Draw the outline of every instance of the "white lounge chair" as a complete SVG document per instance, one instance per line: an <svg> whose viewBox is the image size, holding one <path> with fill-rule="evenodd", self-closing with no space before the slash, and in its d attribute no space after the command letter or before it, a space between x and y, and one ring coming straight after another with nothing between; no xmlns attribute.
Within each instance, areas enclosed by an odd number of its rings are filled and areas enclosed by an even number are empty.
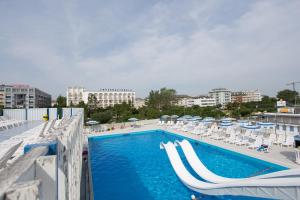
<svg viewBox="0 0 300 200"><path fill-rule="evenodd" d="M229 143L233 141L235 141L236 134L234 132L229 135L231 136L227 138L223 141L226 143Z"/></svg>
<svg viewBox="0 0 300 200"><path fill-rule="evenodd" d="M262 145L263 141L261 137L257 137L254 143L251 144L247 147L250 149L254 149L258 148Z"/></svg>
<svg viewBox="0 0 300 200"><path fill-rule="evenodd" d="M275 133L271 133L269 137L269 140L273 143L275 140L276 142L276 134Z"/></svg>
<svg viewBox="0 0 300 200"><path fill-rule="evenodd" d="M288 136L285 142L281 143L281 146L286 146L287 147L291 146L291 148L294 144L294 137L292 136Z"/></svg>
<svg viewBox="0 0 300 200"><path fill-rule="evenodd" d="M277 138L273 143L273 144L278 145L282 144L284 141L284 134L279 134Z"/></svg>
<svg viewBox="0 0 300 200"><path fill-rule="evenodd" d="M299 149L295 149L295 155L296 157L295 162L300 165L300 150Z"/></svg>
<svg viewBox="0 0 300 200"><path fill-rule="evenodd" d="M240 141L236 143L236 145L241 146L250 144L249 143L249 137L248 136L244 136L243 136L241 141L240 139Z"/></svg>

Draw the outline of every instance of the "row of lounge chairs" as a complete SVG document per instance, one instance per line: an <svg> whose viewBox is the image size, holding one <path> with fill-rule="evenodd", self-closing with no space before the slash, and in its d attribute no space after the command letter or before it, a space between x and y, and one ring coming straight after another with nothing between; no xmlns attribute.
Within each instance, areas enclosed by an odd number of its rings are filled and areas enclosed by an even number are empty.
<svg viewBox="0 0 300 200"><path fill-rule="evenodd" d="M9 119L3 116L0 116L0 131L2 131L16 127L20 126L26 123L26 121L22 120L17 120Z"/></svg>
<svg viewBox="0 0 300 200"><path fill-rule="evenodd" d="M267 151L274 145L278 145L282 147L294 147L294 137L293 133L286 133L277 129L276 134L274 128L272 131L268 130L258 131L257 130L243 129L237 125L226 127L218 127L216 123L215 123L210 126L205 125L202 123L197 124L195 123L189 123L182 125L181 123L177 123L174 125L170 126L170 128L180 131L187 132L194 134L201 137L207 137L214 140L219 140L229 144L233 144L239 146L247 146L247 148Z"/></svg>

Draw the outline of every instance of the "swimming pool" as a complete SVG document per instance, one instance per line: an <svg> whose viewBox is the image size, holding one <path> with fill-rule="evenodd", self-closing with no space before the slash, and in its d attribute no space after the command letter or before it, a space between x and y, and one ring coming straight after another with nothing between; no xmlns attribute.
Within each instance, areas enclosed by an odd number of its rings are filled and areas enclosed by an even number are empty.
<svg viewBox="0 0 300 200"><path fill-rule="evenodd" d="M159 148L160 142L165 142L186 139L187 138L160 130L149 131L126 134L92 137L89 138L89 149L90 165L92 173L92 179L94 198L96 200L130 200L139 199L148 200L152 199L167 200L190 200L190 196L193 194L200 196L183 185L176 175L169 161L165 151ZM215 173L227 177L245 177L282 170L287 168L243 155L204 143L189 139L191 142L197 154L206 166ZM202 199L239 199L242 197L224 196L210 196L202 195ZM178 148L181 157L185 165L194 176L200 179L192 170L188 164L180 148Z"/></svg>

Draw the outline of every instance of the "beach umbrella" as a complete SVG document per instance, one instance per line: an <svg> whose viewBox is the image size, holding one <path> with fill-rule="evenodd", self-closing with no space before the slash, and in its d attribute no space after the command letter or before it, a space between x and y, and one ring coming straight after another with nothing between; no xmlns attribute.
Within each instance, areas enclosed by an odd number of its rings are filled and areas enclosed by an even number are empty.
<svg viewBox="0 0 300 200"><path fill-rule="evenodd" d="M182 117L178 118L177 117L177 121L185 121L188 120Z"/></svg>
<svg viewBox="0 0 300 200"><path fill-rule="evenodd" d="M232 118L225 118L221 119L221 122L232 122L233 121Z"/></svg>
<svg viewBox="0 0 300 200"><path fill-rule="evenodd" d="M275 123L269 122L258 122L258 125L265 126L275 126Z"/></svg>
<svg viewBox="0 0 300 200"><path fill-rule="evenodd" d="M86 124L89 125L96 125L100 123L97 121L89 120L91 121L87 121Z"/></svg>
<svg viewBox="0 0 300 200"><path fill-rule="evenodd" d="M185 115L181 117L184 117L182 118L189 119L193 117L190 115Z"/></svg>
<svg viewBox="0 0 300 200"><path fill-rule="evenodd" d="M253 129L258 129L261 127L258 125L254 125L248 124L247 125L243 125L240 127L244 128L249 129L255 130Z"/></svg>
<svg viewBox="0 0 300 200"><path fill-rule="evenodd" d="M194 119L201 120L202 118L203 117L197 116L193 116Z"/></svg>
<svg viewBox="0 0 300 200"><path fill-rule="evenodd" d="M226 122L221 122L219 125L222 127L228 127L233 125L234 124L230 122L228 123L229 122L224 123Z"/></svg>
<svg viewBox="0 0 300 200"><path fill-rule="evenodd" d="M249 124L249 121L247 120L238 120L237 123L241 126L243 126Z"/></svg>
<svg viewBox="0 0 300 200"><path fill-rule="evenodd" d="M136 118L129 118L128 121L133 122L138 121L138 119Z"/></svg>
<svg viewBox="0 0 300 200"><path fill-rule="evenodd" d="M215 120L215 118L210 117L206 117L201 121L207 122L211 122Z"/></svg>
<svg viewBox="0 0 300 200"><path fill-rule="evenodd" d="M169 115L163 115L162 114L161 119L166 119L170 117Z"/></svg>

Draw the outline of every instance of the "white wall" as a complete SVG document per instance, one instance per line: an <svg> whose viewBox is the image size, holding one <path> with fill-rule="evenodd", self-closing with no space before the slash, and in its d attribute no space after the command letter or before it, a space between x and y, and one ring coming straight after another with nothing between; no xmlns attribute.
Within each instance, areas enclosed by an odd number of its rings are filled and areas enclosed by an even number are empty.
<svg viewBox="0 0 300 200"><path fill-rule="evenodd" d="M22 120L35 121L39 120L39 121L43 120L43 116L47 114L49 114L49 120L57 119L57 108L32 108L28 109L5 109L3 110L3 114L4 116L10 118L8 119ZM77 114L79 112L83 112L85 111L81 108L63 108L63 117L70 117Z"/></svg>
<svg viewBox="0 0 300 200"><path fill-rule="evenodd" d="M47 108L33 108L31 109L27 109L27 120L31 121L35 121L36 120L41 121L43 120L43 116L47 114Z"/></svg>
<svg viewBox="0 0 300 200"><path fill-rule="evenodd" d="M4 108L3 113L4 116L10 118L8 119L22 120L26 120L26 110L24 109L5 109Z"/></svg>
<svg viewBox="0 0 300 200"><path fill-rule="evenodd" d="M57 108L49 108L49 120L57 119Z"/></svg>

